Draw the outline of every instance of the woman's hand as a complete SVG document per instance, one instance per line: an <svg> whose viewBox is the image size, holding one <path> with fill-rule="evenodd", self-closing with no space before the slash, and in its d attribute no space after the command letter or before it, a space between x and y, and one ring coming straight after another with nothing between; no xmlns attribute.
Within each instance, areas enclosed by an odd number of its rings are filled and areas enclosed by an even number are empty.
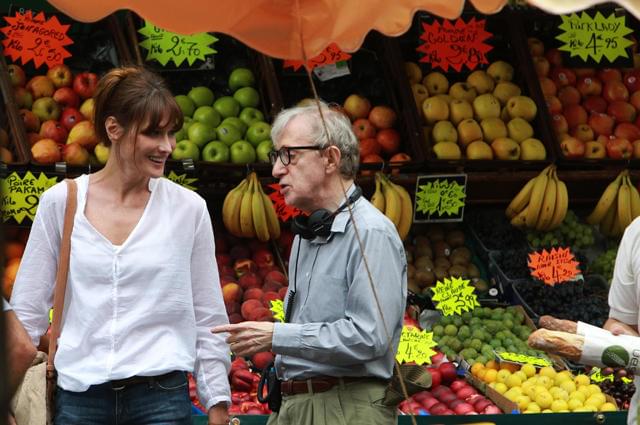
<svg viewBox="0 0 640 425"><path fill-rule="evenodd" d="M229 425L229 418L228 411L226 403L223 402L213 406L209 409L208 416L208 425Z"/></svg>

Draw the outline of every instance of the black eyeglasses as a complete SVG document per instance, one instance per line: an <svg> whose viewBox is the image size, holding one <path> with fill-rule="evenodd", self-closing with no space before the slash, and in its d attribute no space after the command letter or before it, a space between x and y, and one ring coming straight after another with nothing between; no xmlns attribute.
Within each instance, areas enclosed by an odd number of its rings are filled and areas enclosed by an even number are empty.
<svg viewBox="0 0 640 425"><path fill-rule="evenodd" d="M288 147L283 147L278 150L273 150L269 152L269 159L271 164L274 165L279 157L281 161L284 166L290 165L291 160L291 151L296 150L317 150L317 151L325 149L325 147L317 146L286 146Z"/></svg>

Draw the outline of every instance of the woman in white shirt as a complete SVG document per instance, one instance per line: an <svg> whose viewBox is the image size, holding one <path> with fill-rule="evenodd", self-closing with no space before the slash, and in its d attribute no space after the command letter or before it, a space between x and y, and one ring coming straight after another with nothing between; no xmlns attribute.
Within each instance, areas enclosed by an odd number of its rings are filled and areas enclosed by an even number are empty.
<svg viewBox="0 0 640 425"><path fill-rule="evenodd" d="M222 336L210 334L209 329L228 322L218 278L212 225L205 201L200 196L162 177L165 163L175 146L174 131L182 126L182 114L172 95L160 77L141 68L113 69L100 80L95 95L95 124L98 141L111 147L111 154L104 168L93 174L78 176L78 205L71 242L71 257L64 312L55 363L58 376L55 424L191 424L191 411L186 372L193 372L197 382L199 398L208 410L210 424L227 424L230 393L227 375L230 366L229 349ZM35 344L46 330L48 309L52 304L55 274L67 191L65 184L57 184L42 195L12 295L12 306Z"/></svg>

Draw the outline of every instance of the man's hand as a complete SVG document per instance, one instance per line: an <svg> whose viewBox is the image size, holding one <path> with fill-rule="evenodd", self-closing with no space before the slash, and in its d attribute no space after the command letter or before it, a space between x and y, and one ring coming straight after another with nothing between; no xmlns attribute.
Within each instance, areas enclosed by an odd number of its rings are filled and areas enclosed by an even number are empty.
<svg viewBox="0 0 640 425"><path fill-rule="evenodd" d="M213 406L209 409L208 416L208 425L229 425L229 418L228 411L226 403L220 403Z"/></svg>
<svg viewBox="0 0 640 425"><path fill-rule="evenodd" d="M231 351L238 356L250 356L256 353L271 350L273 334L274 324L270 322L241 322L243 323L224 325L218 326L212 329L212 333L222 333L227 332L231 334L225 341L230 344Z"/></svg>
<svg viewBox="0 0 640 425"><path fill-rule="evenodd" d="M8 415L8 419L7 424L10 425L16 425L15 419L13 415L10 412Z"/></svg>
<svg viewBox="0 0 640 425"><path fill-rule="evenodd" d="M631 325L626 324L615 319L609 318L603 327L605 329L610 331L614 335L626 335L638 337L639 336L637 328L636 328Z"/></svg>

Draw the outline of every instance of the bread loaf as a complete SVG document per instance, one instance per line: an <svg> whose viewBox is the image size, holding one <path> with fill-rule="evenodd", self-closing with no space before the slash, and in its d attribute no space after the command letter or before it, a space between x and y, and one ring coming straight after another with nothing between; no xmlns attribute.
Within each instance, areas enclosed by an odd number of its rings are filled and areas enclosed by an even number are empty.
<svg viewBox="0 0 640 425"><path fill-rule="evenodd" d="M570 333L575 334L577 331L577 323L569 320L558 319L552 316L548 315L544 315L539 318L538 325L541 328L557 331L561 331Z"/></svg>
<svg viewBox="0 0 640 425"><path fill-rule="evenodd" d="M531 333L528 339L528 345L532 348L559 355L567 358L573 361L579 361L581 357L584 344L584 336L566 332L543 329L539 329Z"/></svg>

